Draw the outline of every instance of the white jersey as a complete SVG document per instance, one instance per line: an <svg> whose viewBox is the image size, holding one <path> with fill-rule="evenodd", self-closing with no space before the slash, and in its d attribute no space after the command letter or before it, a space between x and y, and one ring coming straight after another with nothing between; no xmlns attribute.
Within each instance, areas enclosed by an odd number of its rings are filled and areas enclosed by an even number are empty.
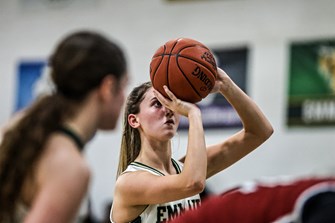
<svg viewBox="0 0 335 223"><path fill-rule="evenodd" d="M159 204L148 205L145 210L141 213L139 217L133 220L132 223L158 223L170 220L179 215L182 211L190 209L194 209L200 205L200 196L198 193L197 195L183 199ZM151 167L141 163L137 162L132 162L123 173L129 172L142 171L147 171L155 175L164 176L164 174L157 170ZM172 159L173 166L174 166L178 174L180 173L183 166L182 163L176 161ZM112 221L112 216L111 219Z"/></svg>

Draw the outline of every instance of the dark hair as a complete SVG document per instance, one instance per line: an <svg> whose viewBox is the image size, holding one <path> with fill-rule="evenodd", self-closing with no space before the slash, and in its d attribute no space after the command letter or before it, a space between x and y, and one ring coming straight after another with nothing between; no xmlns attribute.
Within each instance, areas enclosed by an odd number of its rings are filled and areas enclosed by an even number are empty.
<svg viewBox="0 0 335 223"><path fill-rule="evenodd" d="M129 164L135 160L138 155L140 151L141 145L140 134L138 130L130 126L128 122L128 118L129 114L138 114L140 111L140 104L143 100L145 94L152 86L151 82L146 82L136 87L135 87L128 97L126 103L124 115L123 126L123 132L122 136L120 153L118 170L117 173L118 176L124 171Z"/></svg>
<svg viewBox="0 0 335 223"><path fill-rule="evenodd" d="M49 63L52 72L51 74L56 90L54 94L42 97L35 102L31 107L26 110L24 115L18 123L7 131L0 146L0 223L5 220L13 222L16 206L20 200L24 183L28 178L32 179L36 162L44 150L44 145L50 134L58 129L64 120L73 116L77 105L83 101L90 91L98 87L105 76L112 75L119 81L126 73L126 60L122 49L116 44L98 33L91 31L79 31L68 36L59 43L50 59Z"/></svg>
<svg viewBox="0 0 335 223"><path fill-rule="evenodd" d="M87 32L80 32L69 36L62 41L56 49L50 60L50 64L52 68L52 78L56 86L57 90L67 98L78 99L85 97L88 92L98 86L103 78L108 74L112 74L118 79L126 72L126 62L121 49L116 45L97 33Z"/></svg>

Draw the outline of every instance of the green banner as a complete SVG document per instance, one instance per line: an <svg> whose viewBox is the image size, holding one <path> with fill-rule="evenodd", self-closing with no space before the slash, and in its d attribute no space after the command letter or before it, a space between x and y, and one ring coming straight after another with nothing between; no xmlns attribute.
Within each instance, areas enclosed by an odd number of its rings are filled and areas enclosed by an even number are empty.
<svg viewBox="0 0 335 223"><path fill-rule="evenodd" d="M289 89L287 116L287 122L288 126L326 126L335 125L335 40L322 40L316 41L293 43L290 46L289 86Z"/></svg>

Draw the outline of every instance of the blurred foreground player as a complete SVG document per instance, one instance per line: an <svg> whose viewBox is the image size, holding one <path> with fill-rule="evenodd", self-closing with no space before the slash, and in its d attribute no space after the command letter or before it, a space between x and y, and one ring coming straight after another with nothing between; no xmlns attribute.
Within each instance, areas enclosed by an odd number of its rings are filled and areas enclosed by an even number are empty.
<svg viewBox="0 0 335 223"><path fill-rule="evenodd" d="M0 223L7 223L65 223L76 222L79 208L88 189L90 177L90 169L82 154L85 145L95 134L97 130L111 130L115 128L125 97L125 89L127 82L127 70L126 61L123 51L118 45L96 32L84 30L72 33L64 38L56 47L50 59L51 75L56 90L52 93L39 98L4 129L3 137L0 147Z"/></svg>

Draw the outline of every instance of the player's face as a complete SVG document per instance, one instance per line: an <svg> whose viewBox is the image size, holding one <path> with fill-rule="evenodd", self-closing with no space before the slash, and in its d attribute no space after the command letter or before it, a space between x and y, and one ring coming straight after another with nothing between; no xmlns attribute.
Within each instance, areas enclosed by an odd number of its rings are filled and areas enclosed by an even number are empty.
<svg viewBox="0 0 335 223"><path fill-rule="evenodd" d="M105 114L101 124L100 125L100 129L110 130L115 129L117 122L119 118L120 112L125 100L125 96L126 88L128 84L128 77L126 74L117 84L116 91L112 91L110 92L111 96L110 95L109 100Z"/></svg>
<svg viewBox="0 0 335 223"><path fill-rule="evenodd" d="M146 93L143 100L140 105L140 111L137 115L138 120L140 125L141 132L147 136L156 139L164 141L169 140L175 135L179 122L179 115L173 112L167 108L162 105L156 97L153 92L153 88L150 88Z"/></svg>

